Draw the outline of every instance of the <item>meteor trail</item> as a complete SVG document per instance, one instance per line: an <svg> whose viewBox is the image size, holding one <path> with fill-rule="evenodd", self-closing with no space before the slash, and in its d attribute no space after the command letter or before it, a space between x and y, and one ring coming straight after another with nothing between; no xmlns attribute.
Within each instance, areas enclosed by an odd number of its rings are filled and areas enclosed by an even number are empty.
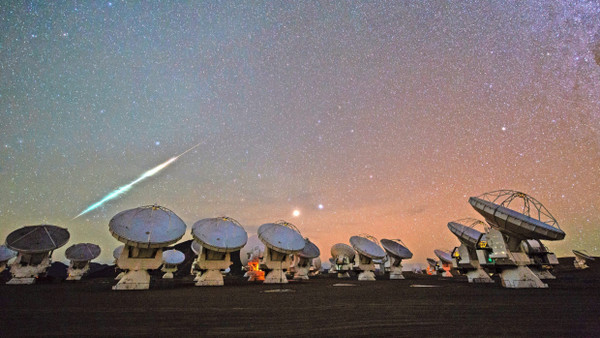
<svg viewBox="0 0 600 338"><path fill-rule="evenodd" d="M198 144L190 148L177 156L173 157L167 161L157 166L152 169L147 171L135 180L130 183L115 190L103 198L99 201L91 205L86 209L72 219L75 219L95 209L103 204L108 201L118 197L119 196L130 190L132 186L145 179L149 177L154 175L168 166L182 156L188 152L199 146L202 143L198 143Z"/></svg>

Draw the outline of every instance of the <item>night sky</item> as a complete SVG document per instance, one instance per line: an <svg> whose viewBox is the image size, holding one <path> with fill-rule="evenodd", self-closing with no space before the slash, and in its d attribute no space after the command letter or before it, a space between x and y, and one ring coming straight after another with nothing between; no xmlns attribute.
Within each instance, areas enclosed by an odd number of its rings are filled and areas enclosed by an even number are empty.
<svg viewBox="0 0 600 338"><path fill-rule="evenodd" d="M78 242L94 242L102 247L101 261L112 261L112 249L121 244L108 233L108 220L122 210L155 203L171 209L190 226L199 219L224 215L237 219L251 235L260 224L284 219L294 224L321 249L323 260L328 258L331 245L363 232L379 238L401 238L415 255L411 262L423 262L437 249L451 249L460 244L447 228L448 221L479 216L468 203L468 197L499 189L515 189L534 196L548 208L567 235L564 241L545 243L560 256L571 255L570 249L583 249L600 256L600 5L599 1L359 2L284 1L280 2L130 2L116 1L4 1L0 10L0 238L25 225L48 223L69 228L72 240L54 255L54 260L64 260L64 249ZM78 218L72 218L113 190L199 143L197 147L160 172L134 186L129 192Z"/></svg>

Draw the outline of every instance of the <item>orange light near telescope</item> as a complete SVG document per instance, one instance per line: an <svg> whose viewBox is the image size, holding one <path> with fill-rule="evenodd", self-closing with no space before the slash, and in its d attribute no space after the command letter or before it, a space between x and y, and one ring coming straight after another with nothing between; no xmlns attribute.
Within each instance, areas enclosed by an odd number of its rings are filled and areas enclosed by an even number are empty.
<svg viewBox="0 0 600 338"><path fill-rule="evenodd" d="M259 265L261 263L257 260L253 261L249 261L248 264L248 271L249 281L264 281L265 277L265 272L261 270L260 271Z"/></svg>

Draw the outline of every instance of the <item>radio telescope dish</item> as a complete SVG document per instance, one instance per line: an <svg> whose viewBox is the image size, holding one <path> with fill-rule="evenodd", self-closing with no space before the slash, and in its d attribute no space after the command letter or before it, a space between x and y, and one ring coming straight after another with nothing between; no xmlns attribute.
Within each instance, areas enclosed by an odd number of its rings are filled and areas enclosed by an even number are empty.
<svg viewBox="0 0 600 338"><path fill-rule="evenodd" d="M194 254L195 255L191 265L191 269L190 274L195 276L194 281L195 282L196 282L200 279L202 271L198 265L198 256L202 251L202 245L195 240L191 240L191 249Z"/></svg>
<svg viewBox="0 0 600 338"><path fill-rule="evenodd" d="M304 239L296 229L281 223L268 223L260 226L257 233L260 240L264 243L266 247L281 253L289 254L293 254L303 249L305 244ZM291 224L286 222L285 224Z"/></svg>
<svg viewBox="0 0 600 338"><path fill-rule="evenodd" d="M232 263L230 257L230 252L240 250L246 243L248 239L247 234L243 227L234 219L227 217L220 217L216 218L209 218L200 220L195 223L192 228L192 235L195 241L198 241L202 245L202 249L197 261L199 267L203 270L207 270L197 281L196 286L220 286L224 285L223 275L221 274L221 270L227 270Z"/></svg>
<svg viewBox="0 0 600 338"><path fill-rule="evenodd" d="M185 234L186 225L175 213L168 209L157 205L151 206L144 206L123 211L118 214L111 219L109 225L109 229L111 233L115 238L131 247L146 248L162 248L175 243Z"/></svg>
<svg viewBox="0 0 600 338"><path fill-rule="evenodd" d="M492 228L486 232L486 244L478 254L479 263L484 266L489 266L500 272L503 287L516 288L545 288L549 286L542 282L540 277L552 276L546 268L539 269L540 264L548 266L559 264L556 256L545 249L540 240L563 240L566 234L560 229L557 221L541 203L532 197L520 192L509 190L498 190L475 197L470 197L469 202L477 212L481 214ZM528 250L532 243L534 247L543 247L542 251L536 249ZM534 272L528 267L535 260Z"/></svg>
<svg viewBox="0 0 600 338"><path fill-rule="evenodd" d="M367 257L373 259L383 259L385 256L385 251L375 242L377 241L374 237L368 238L361 236L353 236L349 239L352 246L359 254Z"/></svg>
<svg viewBox="0 0 600 338"><path fill-rule="evenodd" d="M439 262L434 259L430 258L427 258L428 267L427 267L426 271L428 275L437 275L439 270L440 270Z"/></svg>
<svg viewBox="0 0 600 338"><path fill-rule="evenodd" d="M305 244L304 248L296 253L295 264L294 268L296 271L294 275L294 279L309 279L308 275L311 268L311 264L314 258L318 257L320 255L320 251L318 247L307 238L305 238Z"/></svg>
<svg viewBox="0 0 600 338"><path fill-rule="evenodd" d="M410 259L413 255L411 251L406 248L403 242L399 239L382 239L380 242L383 247L387 253L391 260L390 265L390 279L404 279L402 272L402 265L401 263L403 259Z"/></svg>
<svg viewBox="0 0 600 338"><path fill-rule="evenodd" d="M116 262L122 253L125 246L123 245L121 245L117 247L113 250L113 256Z"/></svg>
<svg viewBox="0 0 600 338"><path fill-rule="evenodd" d="M52 225L36 225L32 226L25 226L10 233L6 239L6 246L19 254L11 266L12 279L6 284L33 284L39 275L45 273L47 269L51 264L51 257L53 250L63 246L68 242L70 235L67 229Z"/></svg>
<svg viewBox="0 0 600 338"><path fill-rule="evenodd" d="M192 228L192 235L202 246L214 251L221 252L232 252L241 249L246 243L248 239L247 233L244 229L238 222L231 218L225 217L221 217L217 218L210 218L201 220L195 223Z"/></svg>
<svg viewBox="0 0 600 338"><path fill-rule="evenodd" d="M113 250L114 264L118 267L117 263L119 258L121 255L125 246L126 245L120 245ZM115 280L119 280L125 275L125 271L120 271L118 275L113 279Z"/></svg>
<svg viewBox="0 0 600 338"><path fill-rule="evenodd" d="M452 262L451 254L445 251L439 250L434 250L435 255L439 258L441 262L447 264L451 264Z"/></svg>
<svg viewBox="0 0 600 338"><path fill-rule="evenodd" d="M331 247L330 251L332 256L332 270L338 273L338 278L350 278L349 272L353 269L353 264L355 257L356 253L354 249L350 246L346 244L342 243L337 243Z"/></svg>
<svg viewBox="0 0 600 338"><path fill-rule="evenodd" d="M580 269L586 269L590 267L586 264L587 259L588 260L593 261L596 259L594 257L589 254L585 251L581 250L572 250L575 256L574 264L575 268Z"/></svg>
<svg viewBox="0 0 600 338"><path fill-rule="evenodd" d="M455 248L452 253L452 266L457 269L460 273L466 275L469 283L494 283L489 275L481 266L478 260L478 251L487 245L486 235L474 228L480 225L486 232L490 230L486 223L479 220L470 218L466 218L447 223L448 227L453 234L457 236L462 245Z"/></svg>
<svg viewBox="0 0 600 338"><path fill-rule="evenodd" d="M309 270L309 276L315 276L321 273L322 263L320 257L316 257L311 260L311 266Z"/></svg>
<svg viewBox="0 0 600 338"><path fill-rule="evenodd" d="M162 256L164 264L175 265L181 264L185 259L185 255L180 251L175 249L171 249L163 252Z"/></svg>
<svg viewBox="0 0 600 338"><path fill-rule="evenodd" d="M359 260L358 267L362 272L358 275L358 280L371 281L375 280L374 270L375 271L374 259L383 259L386 255L383 249L379 246L378 241L374 236L366 234L356 236L352 236L349 241L352 246L359 255Z"/></svg>
<svg viewBox="0 0 600 338"><path fill-rule="evenodd" d="M4 245L0 245L0 272L4 271L8 262L9 261L13 258L16 257L17 253L16 251L10 249Z"/></svg>
<svg viewBox="0 0 600 338"><path fill-rule="evenodd" d="M194 240L191 243L191 249L194 253L194 254L198 255L201 251L202 249L202 245L198 242Z"/></svg>
<svg viewBox="0 0 600 338"><path fill-rule="evenodd" d="M305 240L294 225L285 221L279 221L275 223L267 223L260 226L257 232L259 239L265 244L267 251L263 258L263 262L267 268L272 270L265 278L264 283L270 284L277 283L284 284L288 282L284 272L284 267L289 267L291 264L291 255L303 249L305 245Z"/></svg>
<svg viewBox="0 0 600 338"><path fill-rule="evenodd" d="M36 225L32 226L25 226L10 233L6 239L6 243L7 247L20 253L45 253L61 247L67 243L70 237L70 235L67 229L52 225Z"/></svg>
<svg viewBox="0 0 600 338"><path fill-rule="evenodd" d="M434 250L434 254L440 259L441 267L441 268L444 272L442 273L442 277L452 277L452 275L450 271L452 267L452 258L451 254L445 251L439 250Z"/></svg>
<svg viewBox="0 0 600 338"><path fill-rule="evenodd" d="M100 255L101 250L98 245L89 243L81 243L70 246L65 253L65 257L71 261L67 271L67 280L80 280L85 273L89 270L89 265L90 261L96 258Z"/></svg>
<svg viewBox="0 0 600 338"><path fill-rule="evenodd" d="M72 261L90 261L96 258L100 255L101 251L100 247L98 245L90 243L82 243L73 245L66 250L65 254L66 258Z"/></svg>
<svg viewBox="0 0 600 338"><path fill-rule="evenodd" d="M114 216L109 223L109 229L113 237L125 244L123 251L117 260L118 267L127 271L113 288L113 290L140 290L149 288L150 280L148 269L158 269L162 264L162 254L163 248L178 241L185 233L186 225L173 211L160 206L155 205L140 207L123 211Z"/></svg>
<svg viewBox="0 0 600 338"><path fill-rule="evenodd" d="M160 270L164 272L163 279L173 279L173 273L177 271L177 265L181 264L185 259L185 255L180 251L173 249L162 252L163 268Z"/></svg>
<svg viewBox="0 0 600 338"><path fill-rule="evenodd" d="M532 197L520 192L509 190L498 190L475 197L470 197L469 202L473 208L482 215L491 226L498 229L502 232L520 239L561 240L565 238L565 233L560 229L557 221L541 203ZM510 205L519 205L519 210L509 209ZM520 205L517 201L521 201Z"/></svg>
<svg viewBox="0 0 600 338"><path fill-rule="evenodd" d="M307 238L305 240L305 244L304 248L296 253L299 257L303 258L312 259L319 256L320 255L320 251L318 247Z"/></svg>
<svg viewBox="0 0 600 338"><path fill-rule="evenodd" d="M346 244L342 243L338 243L334 245L333 245L331 249L331 254L333 258L341 256L346 257L347 257L350 262L354 260L355 254L355 250L350 246Z"/></svg>
<svg viewBox="0 0 600 338"><path fill-rule="evenodd" d="M474 227L479 225L483 227L484 230L487 230L488 226L482 221L475 219L469 218L466 218L451 222L450 221L447 225L451 232L458 237L459 241L464 244L470 247L476 247L478 243L482 237L483 233L475 229Z"/></svg>

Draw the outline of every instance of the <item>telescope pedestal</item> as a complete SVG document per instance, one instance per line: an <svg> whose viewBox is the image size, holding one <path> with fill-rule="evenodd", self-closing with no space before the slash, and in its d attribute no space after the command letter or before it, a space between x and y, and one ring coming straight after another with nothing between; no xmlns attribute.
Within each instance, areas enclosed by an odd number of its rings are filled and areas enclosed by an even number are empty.
<svg viewBox="0 0 600 338"><path fill-rule="evenodd" d="M372 259L361 254L359 254L359 262L358 267L362 272L359 274L358 279L360 281L376 281L374 272L375 271L375 267L374 263Z"/></svg>
<svg viewBox="0 0 600 338"><path fill-rule="evenodd" d="M475 270L470 270L464 274L467 276L469 284L470 283L494 283L493 279L480 267L479 267Z"/></svg>
<svg viewBox="0 0 600 338"><path fill-rule="evenodd" d="M77 268L73 266L72 262L67 271L67 276L66 280L81 280L82 276L87 272L89 271L89 262L82 268Z"/></svg>
<svg viewBox="0 0 600 338"><path fill-rule="evenodd" d="M448 278L453 277L451 273L450 272L451 268L451 264L449 263L442 263L442 265L441 269L443 270L442 277Z"/></svg>
<svg viewBox="0 0 600 338"><path fill-rule="evenodd" d="M530 269L525 266L517 266L516 268L506 269L501 271L500 275L502 282L503 287L510 288L546 288L549 286L542 282Z"/></svg>
<svg viewBox="0 0 600 338"><path fill-rule="evenodd" d="M335 274L336 271L340 279L350 278L350 275L348 271L350 271L353 269L353 265L349 261L348 257L342 256L344 257L338 256L335 261L335 265L331 266Z"/></svg>
<svg viewBox="0 0 600 338"><path fill-rule="evenodd" d="M529 267L530 270L540 279L556 279L556 278L549 270L545 269L541 269L534 267Z"/></svg>
<svg viewBox="0 0 600 338"><path fill-rule="evenodd" d="M112 290L144 290L149 289L150 281L150 276L146 269L140 270L131 270L125 273L121 278L117 284L113 286Z"/></svg>
<svg viewBox="0 0 600 338"><path fill-rule="evenodd" d="M147 270L150 269L158 269L162 263L162 248L157 249L151 248L141 248L125 245L122 253L117 260L117 264L120 269L126 270L124 275L120 278L118 283L112 287L113 290L144 290L149 289L150 283L150 276Z"/></svg>
<svg viewBox="0 0 600 338"><path fill-rule="evenodd" d="M296 280L302 280L300 279L308 280L309 278L309 272L311 265L311 263L312 259L311 259L300 257L297 262L296 266L295 267L296 273L295 271L294 278Z"/></svg>
<svg viewBox="0 0 600 338"><path fill-rule="evenodd" d="M392 266L391 268L390 266L390 279L393 280L405 279L405 278L402 273L402 266L396 267Z"/></svg>
<svg viewBox="0 0 600 338"><path fill-rule="evenodd" d="M291 265L291 255L275 251L270 248L267 248L267 251L263 258L263 263L267 268L272 270L266 275L264 282L266 284L284 284L288 283L288 281L283 268Z"/></svg>
<svg viewBox="0 0 600 338"><path fill-rule="evenodd" d="M202 251L197 260L197 263L200 269L206 271L200 275L195 285L198 286L224 286L224 279L221 270L228 269L231 264L230 256L230 252L216 252L203 247Z"/></svg>
<svg viewBox="0 0 600 338"><path fill-rule="evenodd" d="M12 279L5 284L13 285L30 284L34 284L37 277L40 275L45 273L47 269L51 265L50 254L48 251L47 253L37 254L33 254L19 253L16 260L10 265L10 271L12 275ZM24 265L25 262L30 262L26 265ZM41 257L41 261L37 262Z"/></svg>
<svg viewBox="0 0 600 338"><path fill-rule="evenodd" d="M405 278L402 273L402 266L401 262L402 260L397 258L397 257L392 256L391 259L392 259L390 267L390 279L392 280L405 279Z"/></svg>
<svg viewBox="0 0 600 338"><path fill-rule="evenodd" d="M577 269L586 269L590 267L586 264L586 260L577 256L576 255L574 262L574 267Z"/></svg>

